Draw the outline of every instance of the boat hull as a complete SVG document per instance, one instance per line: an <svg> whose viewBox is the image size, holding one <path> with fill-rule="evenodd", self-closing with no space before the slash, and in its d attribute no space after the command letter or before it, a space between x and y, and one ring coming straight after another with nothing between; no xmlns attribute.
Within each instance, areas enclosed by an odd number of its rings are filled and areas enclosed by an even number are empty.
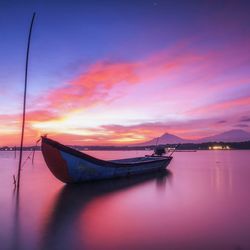
<svg viewBox="0 0 250 250"><path fill-rule="evenodd" d="M76 183L88 181L114 178L142 174L161 170L166 168L173 157L144 157L110 161L104 161L90 156L86 154L65 146L48 138L42 137L42 152L47 165L56 178L66 183Z"/></svg>

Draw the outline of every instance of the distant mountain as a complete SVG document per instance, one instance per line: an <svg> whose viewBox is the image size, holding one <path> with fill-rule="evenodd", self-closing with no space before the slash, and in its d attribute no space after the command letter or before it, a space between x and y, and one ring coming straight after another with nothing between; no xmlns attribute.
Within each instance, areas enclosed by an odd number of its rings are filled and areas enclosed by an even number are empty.
<svg viewBox="0 0 250 250"><path fill-rule="evenodd" d="M146 146L158 144L169 144L186 143L193 142L193 141L185 139L182 138L168 133L166 133L164 134L158 138L155 138L149 141L142 143L136 145L141 146ZM157 141L158 139L158 143Z"/></svg>
<svg viewBox="0 0 250 250"><path fill-rule="evenodd" d="M179 137L172 134L166 133L159 137L158 142L158 144L175 144L182 143L180 144L187 143L193 143L214 142L237 142L250 141L250 133L243 130L238 130L234 129L236 130L232 130L218 134L214 135L215 136L206 137L196 140L190 140ZM143 143L137 144L136 145L140 146L144 146L155 145L157 141L157 138L155 138L151 140Z"/></svg>
<svg viewBox="0 0 250 250"><path fill-rule="evenodd" d="M239 130L236 129L232 130L222 133L213 136L207 137L205 137L201 139L197 140L197 142L238 142L249 141L250 139L250 133L247 132L243 130Z"/></svg>

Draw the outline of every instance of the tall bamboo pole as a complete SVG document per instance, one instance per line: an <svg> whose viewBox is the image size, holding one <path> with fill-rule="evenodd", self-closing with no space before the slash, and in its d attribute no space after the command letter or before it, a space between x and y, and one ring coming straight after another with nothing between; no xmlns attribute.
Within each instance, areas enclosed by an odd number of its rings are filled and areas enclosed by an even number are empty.
<svg viewBox="0 0 250 250"><path fill-rule="evenodd" d="M19 162L18 169L17 188L17 190L19 190L20 182L21 167L22 161L23 143L24 135L25 122L26 108L26 102L27 84L28 74L28 70L29 54L31 37L33 25L36 13L34 11L32 18L29 31L28 41L26 55L26 59L25 76L24 93L23 102L23 106L22 125L22 129L21 136L20 149Z"/></svg>

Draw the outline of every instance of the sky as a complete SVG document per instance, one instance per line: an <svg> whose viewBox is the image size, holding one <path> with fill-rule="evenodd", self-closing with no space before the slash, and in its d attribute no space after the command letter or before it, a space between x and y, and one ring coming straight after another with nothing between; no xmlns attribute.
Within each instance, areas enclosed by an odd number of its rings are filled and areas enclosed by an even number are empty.
<svg viewBox="0 0 250 250"><path fill-rule="evenodd" d="M119 145L139 143L157 137L166 132L188 139L195 139L234 129L243 129L250 133L250 1L172 1L162 0L90 1L11 1L0 0L0 29L1 35L0 58L0 145L18 145L20 140L21 122L24 81L25 59L28 32L32 14L36 12L30 51L26 123L25 128L25 145L34 145L38 137L45 134L63 143L74 145Z"/></svg>

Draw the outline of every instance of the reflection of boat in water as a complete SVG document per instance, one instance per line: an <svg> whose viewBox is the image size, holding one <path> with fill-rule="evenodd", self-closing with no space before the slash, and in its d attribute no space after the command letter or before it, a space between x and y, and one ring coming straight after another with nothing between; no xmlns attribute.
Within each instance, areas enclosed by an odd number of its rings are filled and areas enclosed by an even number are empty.
<svg viewBox="0 0 250 250"><path fill-rule="evenodd" d="M172 159L172 156L149 156L125 159L108 161L102 160L68 147L46 137L42 137L42 152L47 165L55 177L56 177L63 182L68 183L73 183L94 180L110 179L111 178L128 176L141 174L158 171L166 168Z"/></svg>
<svg viewBox="0 0 250 250"><path fill-rule="evenodd" d="M169 170L163 170L158 172L118 179L113 179L94 182L87 182L77 185L65 185L61 190L48 218L46 219L47 223L44 229L43 236L40 249L85 249L84 242L85 244L84 238L86 234L81 232L80 228L82 227L81 220L83 214L88 211L90 204L100 198L104 201L110 194L119 193L119 191L123 191L130 188L135 189L142 184L153 182L155 182L157 190L164 189L167 182L171 180L172 174ZM102 207L98 208L102 210Z"/></svg>

